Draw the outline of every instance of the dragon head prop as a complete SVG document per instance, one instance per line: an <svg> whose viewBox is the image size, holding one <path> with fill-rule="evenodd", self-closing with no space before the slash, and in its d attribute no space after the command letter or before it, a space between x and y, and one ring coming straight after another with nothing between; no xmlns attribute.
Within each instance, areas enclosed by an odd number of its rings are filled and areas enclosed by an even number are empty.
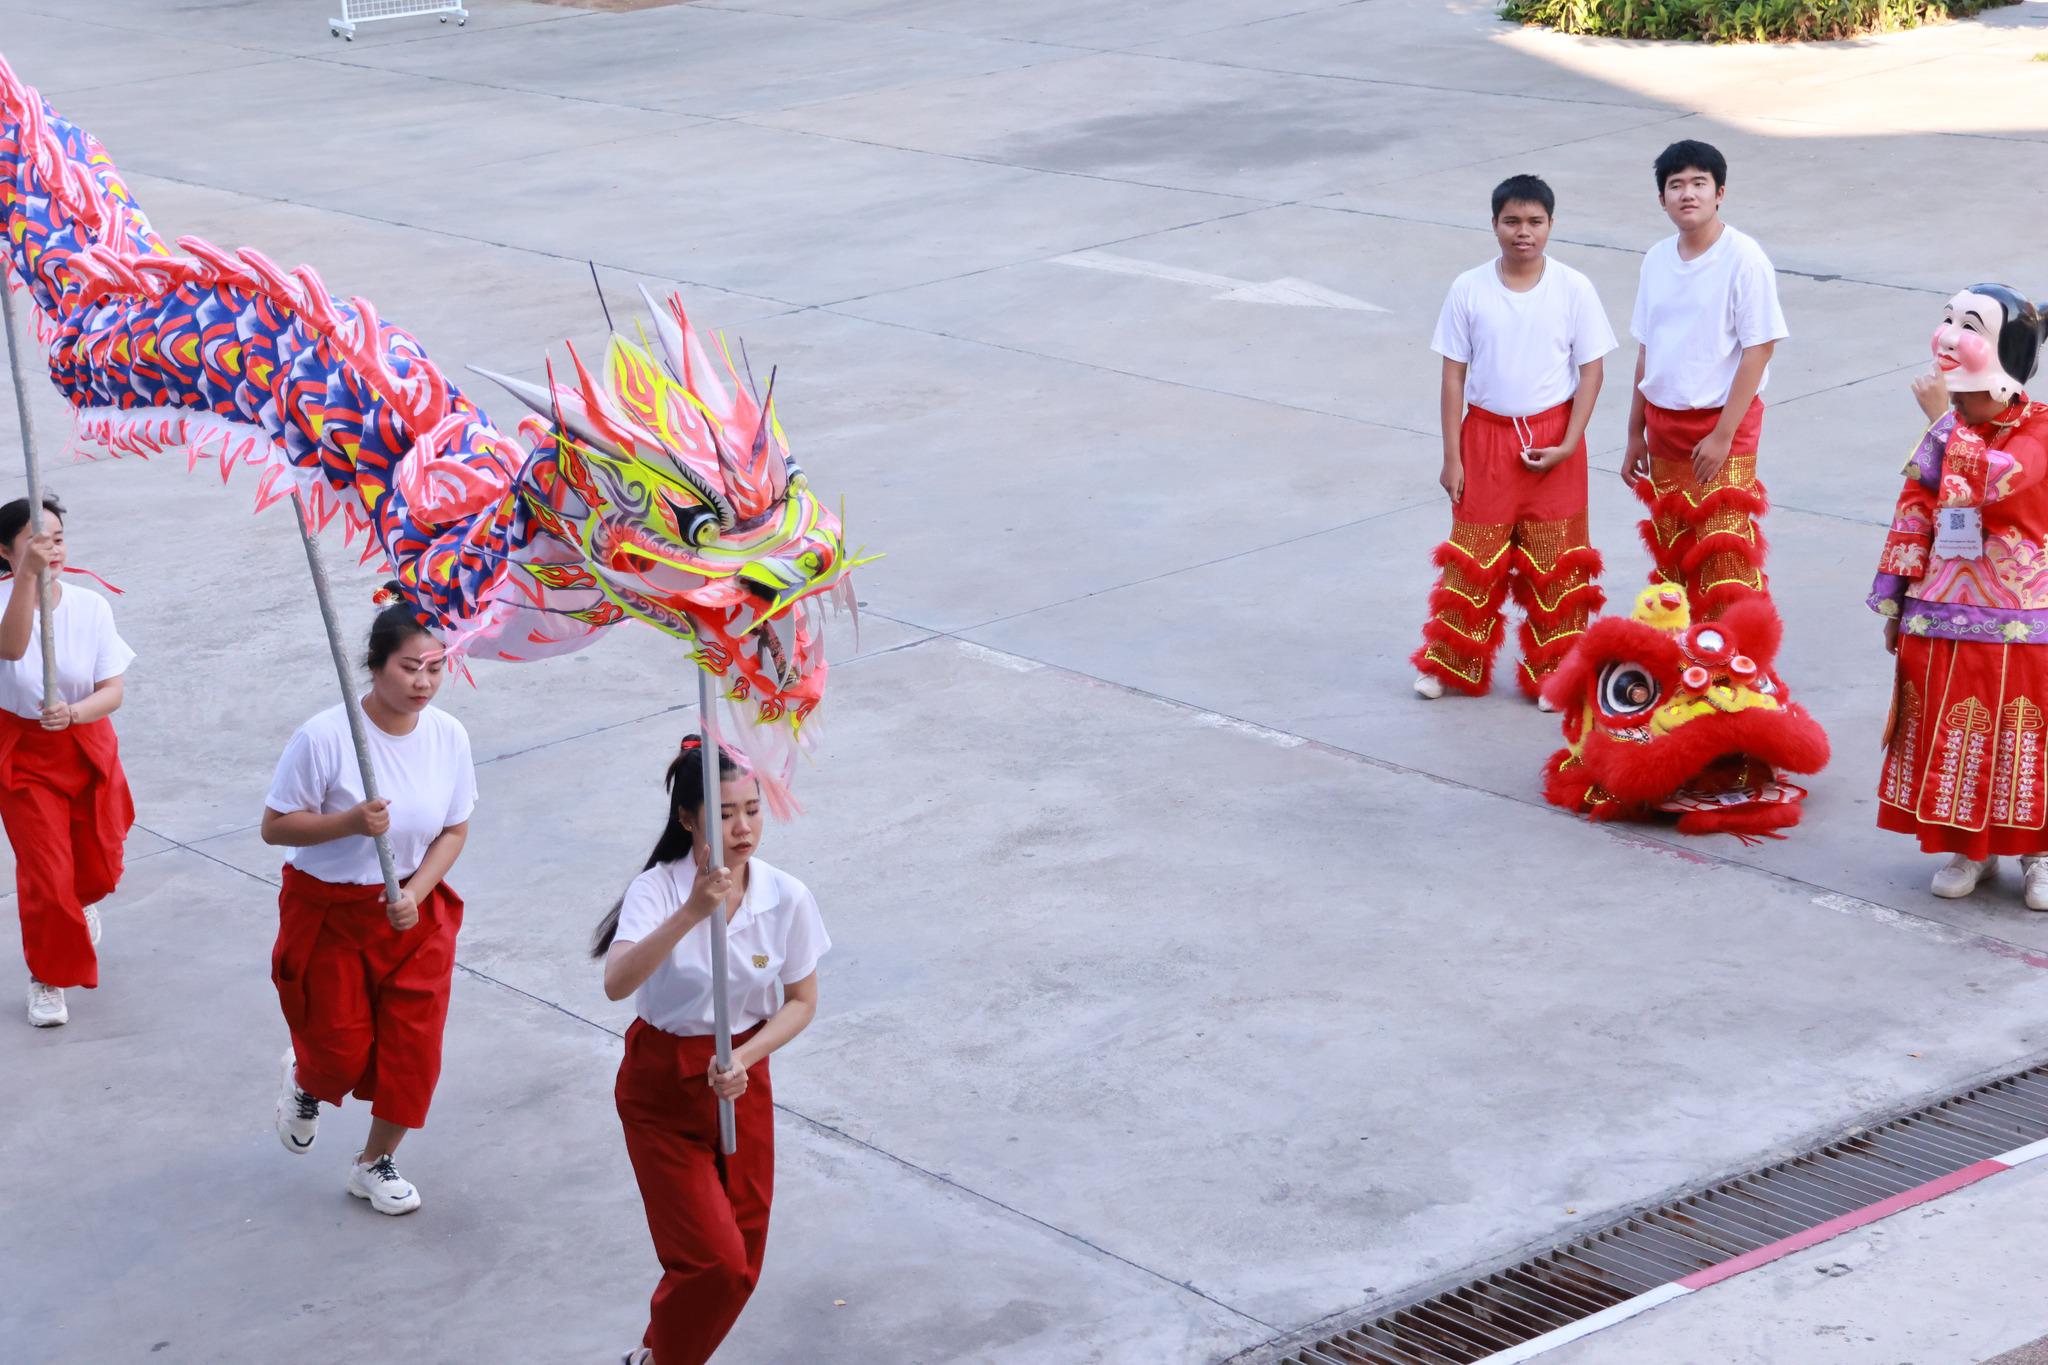
<svg viewBox="0 0 2048 1365"><path fill-rule="evenodd" d="M1546 766L1547 800L1598 821L1675 815L1681 833L1764 835L1797 824L1805 791L1780 774L1818 772L1829 759L1829 743L1820 725L1789 697L1773 666L1783 630L1774 608L1762 597L1736 603L1717 620L1692 625L1682 591L1655 585L1639 595L1631 616L1597 620L1546 684L1543 696L1561 713L1566 746Z"/></svg>
<svg viewBox="0 0 2048 1365"><path fill-rule="evenodd" d="M754 725L796 727L809 717L823 693L826 669L820 613L828 602L852 608L847 573L865 560L846 549L839 519L811 491L774 415L774 376L758 397L718 338L723 374L710 360L678 298L659 304L649 295L661 354L614 334L609 343L600 382L570 347L575 383L558 382L551 367L547 386L489 375L535 411L519 428L533 449L518 482L523 512L574 556L518 568L543 583L557 608L595 627L634 618L690 642L698 665L719 676L727 703L750 705Z"/></svg>

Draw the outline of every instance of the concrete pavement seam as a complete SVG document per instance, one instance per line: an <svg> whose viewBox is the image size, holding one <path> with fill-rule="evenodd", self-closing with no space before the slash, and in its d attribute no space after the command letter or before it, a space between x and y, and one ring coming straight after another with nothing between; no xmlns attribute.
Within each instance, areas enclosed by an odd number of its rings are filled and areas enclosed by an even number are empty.
<svg viewBox="0 0 2048 1365"><path fill-rule="evenodd" d="M1382 430L1420 436L1437 435L1412 427L1323 409L1162 376L1133 371L1081 359L1036 350L1029 347L973 337L909 323L842 310L835 306L819 305L816 310L859 321L1047 361L1215 396L1253 402Z"/></svg>
<svg viewBox="0 0 2048 1365"><path fill-rule="evenodd" d="M1890 928L1906 927L1892 919L1919 922L1918 932L1966 935L1953 942L2038 968L2048 968L2048 955L1994 935L1977 933L1912 911L1855 897L1797 876L1701 848L1650 827L1598 821L1592 827L1621 845L1649 848L1695 861L1752 873L1806 892L1813 904ZM1542 811L1561 819L1573 818L1543 800L1501 791L1232 714L1028 654L876 612L899 624L932 632L910 648L945 640L1000 654L1180 710L1207 721L1291 739L1294 745L1444 786Z"/></svg>
<svg viewBox="0 0 2048 1365"><path fill-rule="evenodd" d="M1020 1219L1204 1301L1266 1332L1278 1332L1282 1329L1163 1272L1104 1247L1077 1232L1067 1229L889 1150L777 1101L772 1107L815 1130L880 1157L922 1177ZM622 1042L624 1034L555 1002L458 961L456 966L474 979L480 980L555 1011Z"/></svg>

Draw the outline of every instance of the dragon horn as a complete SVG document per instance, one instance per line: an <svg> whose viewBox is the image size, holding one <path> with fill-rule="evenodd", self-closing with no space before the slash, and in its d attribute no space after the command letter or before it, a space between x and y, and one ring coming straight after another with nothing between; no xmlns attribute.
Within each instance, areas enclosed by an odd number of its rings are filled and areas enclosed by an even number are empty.
<svg viewBox="0 0 2048 1365"><path fill-rule="evenodd" d="M672 377L679 383L686 383L686 364L682 331L668 310L659 303L642 282L635 285L652 314L664 359Z"/></svg>

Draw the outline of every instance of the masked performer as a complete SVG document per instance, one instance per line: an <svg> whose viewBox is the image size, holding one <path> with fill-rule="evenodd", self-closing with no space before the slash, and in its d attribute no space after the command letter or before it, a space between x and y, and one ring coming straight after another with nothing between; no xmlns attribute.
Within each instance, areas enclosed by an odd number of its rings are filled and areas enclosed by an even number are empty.
<svg viewBox="0 0 2048 1365"><path fill-rule="evenodd" d="M638 1016L628 1030L615 1101L663 1274L654 1292L642 1345L625 1354L625 1365L704 1365L728 1333L759 1282L769 1221L774 1169L773 1106L768 1058L810 1024L818 1003L817 963L830 944L813 897L803 883L754 856L762 831L760 784L721 751L717 815L704 799L702 739L691 735L667 771L667 817L645 868L599 926L593 953L604 961L604 989L613 1001L635 995ZM725 915L729 934L728 1008L733 1032L732 1066L721 1071L715 1057L710 915ZM724 866L709 866L697 832L706 818L721 819ZM732 1101L740 1140L731 1156L719 1151L718 1101Z"/></svg>
<svg viewBox="0 0 2048 1365"><path fill-rule="evenodd" d="M14 574L0 625L0 814L16 859L17 908L29 974L27 1017L34 1027L54 1027L67 1023L66 987L96 988L101 919L95 903L112 894L122 874L125 839L135 816L110 716L123 703L125 671L135 652L119 637L107 599L80 586L53 586L57 701L44 706L40 615L36 601L39 574L64 572L64 514L55 498L44 498L43 535L32 536L27 498L0 505L0 566Z"/></svg>
<svg viewBox="0 0 2048 1365"><path fill-rule="evenodd" d="M1932 879L1935 896L1968 896L2001 854L2021 857L2027 906L2048 911L2048 795L2043 785L2044 714L2048 714L2048 406L2029 400L2022 387L2034 374L2044 338L2038 307L2007 286L1980 283L1952 297L1933 339L1936 369L1915 381L1915 392L1932 424L1911 459L1869 602L1885 619L1886 644L1897 654L1897 678L1880 785L1879 825L1918 838L1924 851L1953 855Z"/></svg>
<svg viewBox="0 0 2048 1365"><path fill-rule="evenodd" d="M1588 542L1585 430L1601 386L1604 355L1617 343L1589 278L1545 253L1554 213L1554 192L1536 176L1517 174L1495 188L1491 207L1500 256L1457 277L1445 301L1432 345L1442 360L1443 485L1452 500L1453 533L1434 555L1442 573L1432 594L1423 645L1413 656L1416 694L1434 700L1447 690L1484 694L1504 631L1502 609L1511 590L1524 613L1517 683L1531 699L1584 632L1589 614L1600 607L1600 558Z"/></svg>
<svg viewBox="0 0 2048 1365"><path fill-rule="evenodd" d="M463 903L444 879L463 849L477 790L468 735L459 721L430 705L442 682L445 652L400 598L380 612L371 629L367 660L372 683L362 702L369 751L382 798L366 800L346 713L338 704L300 726L279 760L260 827L264 842L294 848L285 869L272 975L293 1042L284 1059L276 1116L279 1139L293 1154L304 1154L316 1139L319 1103L340 1104L349 1092L373 1104L369 1137L354 1163L346 1188L382 1214L406 1214L420 1206L420 1194L396 1170L393 1154L407 1131L423 1127L437 1080ZM400 898L388 904L374 837L387 835L400 877Z"/></svg>

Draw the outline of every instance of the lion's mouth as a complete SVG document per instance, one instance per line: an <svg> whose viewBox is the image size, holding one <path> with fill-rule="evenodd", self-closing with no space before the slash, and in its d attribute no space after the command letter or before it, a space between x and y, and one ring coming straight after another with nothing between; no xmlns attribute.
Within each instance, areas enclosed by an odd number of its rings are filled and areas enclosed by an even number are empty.
<svg viewBox="0 0 2048 1365"><path fill-rule="evenodd" d="M1659 810L1681 814L1800 804L1807 795L1806 789L1782 780L1772 764L1746 753L1723 754L1710 762L1669 797L1657 803Z"/></svg>

